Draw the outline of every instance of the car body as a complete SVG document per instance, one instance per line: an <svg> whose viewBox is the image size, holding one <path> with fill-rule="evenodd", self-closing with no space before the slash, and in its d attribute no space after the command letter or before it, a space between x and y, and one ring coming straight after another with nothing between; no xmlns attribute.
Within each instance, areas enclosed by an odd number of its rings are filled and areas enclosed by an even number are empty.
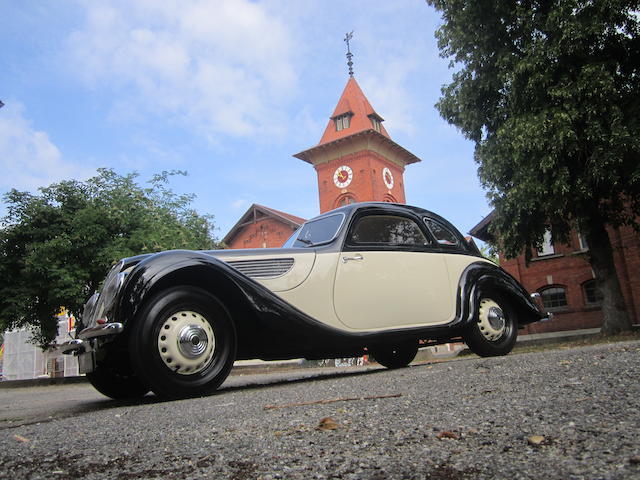
<svg viewBox="0 0 640 480"><path fill-rule="evenodd" d="M519 283L495 264L483 258L473 242L468 242L446 219L424 209L398 204L371 202L348 205L326 213L304 223L280 249L194 251L174 250L123 259L109 272L101 292L95 294L87 304L74 340L61 347L64 352L78 355L81 370L102 393L115 398L134 397L152 391L160 396L177 397L207 394L216 389L226 377L236 359L342 358L371 354L380 363L393 369L411 363L419 346L464 340L473 351L483 356L508 354L515 342L518 327L547 317Z"/></svg>

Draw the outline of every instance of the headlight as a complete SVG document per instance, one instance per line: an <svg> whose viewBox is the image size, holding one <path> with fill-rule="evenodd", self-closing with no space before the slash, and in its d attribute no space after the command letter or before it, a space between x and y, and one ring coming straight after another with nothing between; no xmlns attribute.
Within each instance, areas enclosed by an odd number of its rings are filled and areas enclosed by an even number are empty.
<svg viewBox="0 0 640 480"><path fill-rule="evenodd" d="M104 311L110 311L112 308L118 292L122 286L127 275L127 273L119 272L116 276L112 278L110 283L106 284L105 282L105 287L102 292L102 304Z"/></svg>
<svg viewBox="0 0 640 480"><path fill-rule="evenodd" d="M101 292L98 298L96 306L93 313L92 323L98 319L104 318L106 314L110 313L114 306L118 293L124 282L124 281L130 270L121 271L124 264L124 262L120 261L110 271L106 278Z"/></svg>

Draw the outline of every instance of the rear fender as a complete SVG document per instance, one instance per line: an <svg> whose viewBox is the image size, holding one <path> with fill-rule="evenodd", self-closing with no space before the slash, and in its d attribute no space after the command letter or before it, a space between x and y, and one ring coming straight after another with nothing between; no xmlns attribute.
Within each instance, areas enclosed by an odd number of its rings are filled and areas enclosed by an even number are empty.
<svg viewBox="0 0 640 480"><path fill-rule="evenodd" d="M519 324L525 324L537 321L546 316L538 307L523 287L508 273L496 265L484 262L478 262L470 265L465 269L461 277L458 288L458 317L464 325L473 321L482 295L488 292L493 292L503 296L517 312Z"/></svg>

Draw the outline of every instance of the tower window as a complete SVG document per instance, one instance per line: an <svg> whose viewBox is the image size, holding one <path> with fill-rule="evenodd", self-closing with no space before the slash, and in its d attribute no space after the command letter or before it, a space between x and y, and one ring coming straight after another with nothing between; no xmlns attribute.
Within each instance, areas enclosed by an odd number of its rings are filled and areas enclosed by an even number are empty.
<svg viewBox="0 0 640 480"><path fill-rule="evenodd" d="M382 131L381 130L381 126L382 118L381 118L375 114L370 114L368 116L372 124L373 129L378 132Z"/></svg>
<svg viewBox="0 0 640 480"><path fill-rule="evenodd" d="M350 124L351 115L352 114L348 113L334 118L335 128L336 126L336 131L341 131L341 130L349 128Z"/></svg>
<svg viewBox="0 0 640 480"><path fill-rule="evenodd" d="M356 199L351 195L347 194L348 195L343 195L339 197L336 203L336 208L351 204L356 203Z"/></svg>

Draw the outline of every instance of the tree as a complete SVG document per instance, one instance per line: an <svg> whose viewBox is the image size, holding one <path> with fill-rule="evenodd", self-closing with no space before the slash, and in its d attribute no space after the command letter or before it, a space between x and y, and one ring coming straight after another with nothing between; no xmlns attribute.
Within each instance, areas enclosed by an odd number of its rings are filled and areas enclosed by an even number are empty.
<svg viewBox="0 0 640 480"><path fill-rule="evenodd" d="M43 346L55 339L57 323L54 317L62 305L77 314L82 312L82 306L93 292L98 289L108 270L120 258L168 249L209 249L219 247L212 235L212 216L197 214L190 206L194 195L177 195L167 187L170 176L185 173L180 171L164 172L153 177L147 189L135 184L136 174L121 176L108 169L101 169L96 176L84 182L72 180L50 185L36 194L11 190L4 197L8 209L0 231L0 330L30 325L36 327L34 339Z"/></svg>
<svg viewBox="0 0 640 480"><path fill-rule="evenodd" d="M607 227L637 226L640 209L640 75L639 2L620 0L479 1L475 0L426 0L443 14L443 23L436 33L442 56L452 58L451 66L457 68L437 105L441 115L475 143L475 159L479 164L479 177L495 210L492 230L500 237L501 247L510 258L524 251L529 261L532 249L541 245L545 231L550 229L554 241L566 243L571 229L577 229L586 236L590 248L589 259L603 295L603 333L614 333L631 328L615 269Z"/></svg>

